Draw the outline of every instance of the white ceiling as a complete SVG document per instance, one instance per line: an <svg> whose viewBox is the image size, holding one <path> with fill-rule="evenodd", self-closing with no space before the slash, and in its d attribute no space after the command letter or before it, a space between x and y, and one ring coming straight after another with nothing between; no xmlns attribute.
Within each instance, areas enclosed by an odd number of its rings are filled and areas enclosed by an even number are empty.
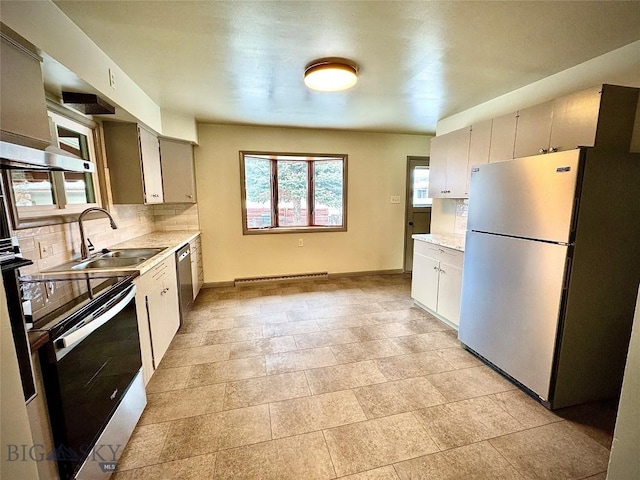
<svg viewBox="0 0 640 480"><path fill-rule="evenodd" d="M422 1L418 2L400 1L77 1L56 0L56 4L162 108L194 116L199 121L207 122L422 133L434 133L436 121L640 39L640 2L604 1L587 2L541 1ZM344 57L355 61L360 67L360 81L351 91L335 93L309 91L301 80L306 63L320 57Z"/></svg>

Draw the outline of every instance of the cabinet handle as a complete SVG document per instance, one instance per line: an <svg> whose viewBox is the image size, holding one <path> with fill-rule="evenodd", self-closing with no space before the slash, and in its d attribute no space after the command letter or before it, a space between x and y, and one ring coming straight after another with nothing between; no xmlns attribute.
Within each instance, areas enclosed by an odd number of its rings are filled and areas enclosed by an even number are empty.
<svg viewBox="0 0 640 480"><path fill-rule="evenodd" d="M433 267L434 270L438 270L438 267L436 266Z"/></svg>
<svg viewBox="0 0 640 480"><path fill-rule="evenodd" d="M558 151L558 147L550 147L549 151L552 152L556 152Z"/></svg>
<svg viewBox="0 0 640 480"><path fill-rule="evenodd" d="M167 287L163 289L160 293L162 295L166 294L169 290L169 288Z"/></svg>
<svg viewBox="0 0 640 480"><path fill-rule="evenodd" d="M444 274L447 272L443 270L444 269L439 269L440 273Z"/></svg>
<svg viewBox="0 0 640 480"><path fill-rule="evenodd" d="M540 155L541 154L545 154L549 151L547 149L541 148L539 150Z"/></svg>
<svg viewBox="0 0 640 480"><path fill-rule="evenodd" d="M187 196L187 198L192 199L193 197L194 196L189 194L185 196Z"/></svg>

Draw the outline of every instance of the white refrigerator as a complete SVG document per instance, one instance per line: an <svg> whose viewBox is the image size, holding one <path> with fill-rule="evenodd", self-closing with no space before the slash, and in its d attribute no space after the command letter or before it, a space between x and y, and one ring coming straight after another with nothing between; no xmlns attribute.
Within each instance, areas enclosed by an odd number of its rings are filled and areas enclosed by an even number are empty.
<svg viewBox="0 0 640 480"><path fill-rule="evenodd" d="M620 390L640 273L640 155L584 149L579 149L472 167L468 223L464 263L459 340L470 350L509 377L550 409L616 396Z"/></svg>

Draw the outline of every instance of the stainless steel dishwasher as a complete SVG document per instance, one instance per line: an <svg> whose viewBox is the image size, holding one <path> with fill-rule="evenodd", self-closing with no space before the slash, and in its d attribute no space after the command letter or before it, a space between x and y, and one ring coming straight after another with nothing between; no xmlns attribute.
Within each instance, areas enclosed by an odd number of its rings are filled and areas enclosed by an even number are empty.
<svg viewBox="0 0 640 480"><path fill-rule="evenodd" d="M185 320L186 316L191 309L193 302L193 288L191 264L191 258L190 245L186 244L176 252L176 258L179 288L180 309L181 323Z"/></svg>

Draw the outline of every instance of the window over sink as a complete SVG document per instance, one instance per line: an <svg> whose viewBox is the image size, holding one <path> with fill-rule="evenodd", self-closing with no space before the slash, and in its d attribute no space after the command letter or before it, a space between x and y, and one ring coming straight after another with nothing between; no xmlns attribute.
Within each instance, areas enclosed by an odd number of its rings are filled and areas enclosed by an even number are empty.
<svg viewBox="0 0 640 480"><path fill-rule="evenodd" d="M268 152L240 152L241 167L243 230L244 234L334 231L346 231L346 212L347 156L330 154L296 154Z"/></svg>

